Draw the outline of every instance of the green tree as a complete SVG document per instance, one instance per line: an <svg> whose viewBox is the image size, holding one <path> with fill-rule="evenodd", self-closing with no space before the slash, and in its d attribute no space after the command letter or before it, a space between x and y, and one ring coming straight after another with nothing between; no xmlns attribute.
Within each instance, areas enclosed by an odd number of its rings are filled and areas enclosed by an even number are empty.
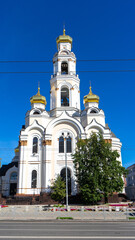
<svg viewBox="0 0 135 240"><path fill-rule="evenodd" d="M66 187L65 183L60 176L59 174L56 179L52 182L51 190L52 194L51 192L51 198L57 201L61 202L64 198L66 195Z"/></svg>
<svg viewBox="0 0 135 240"><path fill-rule="evenodd" d="M75 153L73 155L75 171L75 175L76 175L80 193L85 204L92 203L94 204L101 199L101 198L104 193L105 201L106 203L108 199L108 195L114 192L118 192L122 191L124 183L123 180L123 175L126 175L126 171L124 167L122 167L120 162L117 160L119 156L118 152L111 149L111 144L105 142L101 133L97 134L93 133L90 138L85 140L79 139L77 145Z"/></svg>

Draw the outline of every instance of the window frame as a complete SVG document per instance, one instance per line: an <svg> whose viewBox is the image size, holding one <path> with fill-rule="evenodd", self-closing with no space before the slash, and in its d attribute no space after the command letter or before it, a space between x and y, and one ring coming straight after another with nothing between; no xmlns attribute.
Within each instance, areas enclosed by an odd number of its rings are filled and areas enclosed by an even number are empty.
<svg viewBox="0 0 135 240"><path fill-rule="evenodd" d="M59 137L59 153L64 153L64 137L62 135ZM62 140L60 141L60 139ZM60 145L60 144L62 144ZM60 149L60 148L62 148ZM62 150L61 149L62 149Z"/></svg>
<svg viewBox="0 0 135 240"><path fill-rule="evenodd" d="M70 105L69 89L70 88L66 86L62 86L61 88L60 95L61 107L69 107ZM65 90L66 92L65 97L64 95L62 92L62 90ZM65 101L64 99L65 98Z"/></svg>
<svg viewBox="0 0 135 240"><path fill-rule="evenodd" d="M38 152L38 144L39 140L38 137L34 136L32 140L32 154L37 154ZM38 140L34 143L34 139ZM34 149L35 149L35 150L34 151Z"/></svg>
<svg viewBox="0 0 135 240"><path fill-rule="evenodd" d="M31 188L34 189L32 188L37 188L37 170L33 169L35 170L32 170L31 175ZM34 177L33 174L35 173L36 173Z"/></svg>

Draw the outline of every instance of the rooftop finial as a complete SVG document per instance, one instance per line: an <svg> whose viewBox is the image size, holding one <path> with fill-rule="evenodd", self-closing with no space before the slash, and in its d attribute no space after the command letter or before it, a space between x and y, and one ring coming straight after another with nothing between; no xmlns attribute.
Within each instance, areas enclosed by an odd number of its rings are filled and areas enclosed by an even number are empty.
<svg viewBox="0 0 135 240"><path fill-rule="evenodd" d="M90 83L90 93L89 91L90 95L92 95L92 91L91 88L92 90L91 84L91 80Z"/></svg>
<svg viewBox="0 0 135 240"><path fill-rule="evenodd" d="M40 95L40 82L38 82L38 93L36 94Z"/></svg>
<svg viewBox="0 0 135 240"><path fill-rule="evenodd" d="M65 22L63 25L63 34L65 37L65 30L66 32L65 27Z"/></svg>

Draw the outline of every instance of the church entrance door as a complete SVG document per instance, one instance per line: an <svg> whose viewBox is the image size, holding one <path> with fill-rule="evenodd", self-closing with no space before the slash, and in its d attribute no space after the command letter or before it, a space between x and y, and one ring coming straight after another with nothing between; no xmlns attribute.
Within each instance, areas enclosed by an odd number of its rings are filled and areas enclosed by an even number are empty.
<svg viewBox="0 0 135 240"><path fill-rule="evenodd" d="M71 173L69 169L70 168L67 168L67 172L68 184L68 195L71 195ZM60 175L63 180L63 182L64 180L66 184L66 168L63 168L61 171Z"/></svg>
<svg viewBox="0 0 135 240"><path fill-rule="evenodd" d="M17 190L17 183L10 183L10 195L12 195L12 196L16 194Z"/></svg>

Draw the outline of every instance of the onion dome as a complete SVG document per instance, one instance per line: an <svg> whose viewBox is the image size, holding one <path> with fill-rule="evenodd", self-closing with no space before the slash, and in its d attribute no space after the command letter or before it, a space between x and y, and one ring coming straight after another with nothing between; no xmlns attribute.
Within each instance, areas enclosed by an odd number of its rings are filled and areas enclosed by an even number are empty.
<svg viewBox="0 0 135 240"><path fill-rule="evenodd" d="M19 146L18 146L14 149L15 153L19 152Z"/></svg>
<svg viewBox="0 0 135 240"><path fill-rule="evenodd" d="M38 93L30 98L30 100L31 104L36 103L41 103L45 105L47 104L46 99L45 97L40 94L40 87L38 87Z"/></svg>
<svg viewBox="0 0 135 240"><path fill-rule="evenodd" d="M63 35L60 35L60 36L56 38L57 46L58 49L58 44L62 42L67 42L65 43L69 42L71 45L72 47L72 41L73 41L71 37L65 34L65 29L63 29Z"/></svg>
<svg viewBox="0 0 135 240"><path fill-rule="evenodd" d="M88 95L84 96L84 103L93 102L99 103L99 96L96 95L92 93L91 86L90 87L90 91Z"/></svg>

